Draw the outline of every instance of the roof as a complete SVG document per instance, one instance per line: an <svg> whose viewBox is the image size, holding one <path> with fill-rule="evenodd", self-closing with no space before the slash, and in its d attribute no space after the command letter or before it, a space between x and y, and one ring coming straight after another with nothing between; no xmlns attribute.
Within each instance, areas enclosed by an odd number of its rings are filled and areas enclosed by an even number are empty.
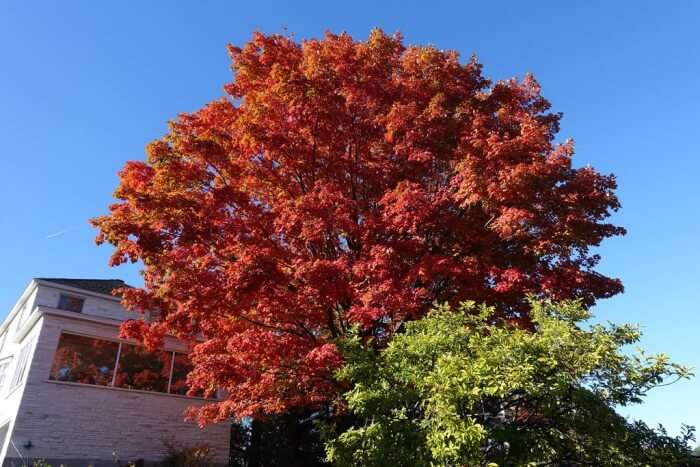
<svg viewBox="0 0 700 467"><path fill-rule="evenodd" d="M55 283L91 292L108 295L113 295L112 292L115 288L120 288L124 287L131 288L131 286L127 284L122 280L118 279L86 279L64 278L35 278L35 280Z"/></svg>

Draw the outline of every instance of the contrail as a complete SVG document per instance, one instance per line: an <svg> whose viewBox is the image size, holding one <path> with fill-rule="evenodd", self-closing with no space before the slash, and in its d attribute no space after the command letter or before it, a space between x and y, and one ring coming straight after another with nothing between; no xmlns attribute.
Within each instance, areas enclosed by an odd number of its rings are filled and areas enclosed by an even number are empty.
<svg viewBox="0 0 700 467"><path fill-rule="evenodd" d="M70 231L70 228L66 229L64 229L54 233L48 235L44 238L49 239L54 238L64 234Z"/></svg>

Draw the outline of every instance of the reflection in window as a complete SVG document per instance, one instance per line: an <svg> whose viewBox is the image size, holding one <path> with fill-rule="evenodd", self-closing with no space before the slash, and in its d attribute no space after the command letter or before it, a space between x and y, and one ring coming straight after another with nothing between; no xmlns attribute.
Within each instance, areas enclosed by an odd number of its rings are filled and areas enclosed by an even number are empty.
<svg viewBox="0 0 700 467"><path fill-rule="evenodd" d="M144 347L127 344L122 344L117 373L114 386L126 388L160 392L167 392L171 365L172 352L150 352Z"/></svg>
<svg viewBox="0 0 700 467"><path fill-rule="evenodd" d="M172 380L170 386L170 393L177 394L186 395L189 388L187 384L187 375L192 370L192 366L186 354L176 353L173 365Z"/></svg>
<svg viewBox="0 0 700 467"><path fill-rule="evenodd" d="M169 351L149 352L146 347L69 334L62 334L54 359L49 379L59 381L106 386L184 395L188 393L187 375L192 370L192 366L186 354ZM194 395L202 398L201 392Z"/></svg>
<svg viewBox="0 0 700 467"><path fill-rule="evenodd" d="M53 380L98 385L111 385L119 344L115 342L69 334L62 334L57 348L49 378Z"/></svg>

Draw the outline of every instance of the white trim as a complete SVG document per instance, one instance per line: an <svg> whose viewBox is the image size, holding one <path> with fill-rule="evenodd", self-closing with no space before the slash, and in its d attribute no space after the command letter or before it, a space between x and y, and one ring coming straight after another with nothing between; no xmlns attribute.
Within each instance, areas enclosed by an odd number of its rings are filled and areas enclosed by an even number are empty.
<svg viewBox="0 0 700 467"><path fill-rule="evenodd" d="M129 320L121 320L110 318L101 317L84 313L76 313L42 305L37 305L34 309L39 311L38 315L44 315L53 316L103 325L112 326L119 328L121 324ZM187 353L188 341L180 338L167 332L164 337L176 340L183 346L184 350L173 350L177 352ZM115 338L114 340L142 345L139 341L131 339L121 339ZM143 314L130 319L139 320L144 320ZM196 342L204 342L204 337L198 337ZM95 336L85 335L89 337ZM21 335L21 332L16 335ZM134 314L137 315L136 311Z"/></svg>
<svg viewBox="0 0 700 467"><path fill-rule="evenodd" d="M59 327L60 334L68 334L83 337L107 341L120 344L125 344L140 347L146 347L142 342L131 339L122 339L118 337L107 337L86 332L79 331L75 331L69 328ZM173 352L187 355L187 351L174 349L164 344L163 348L157 350L157 351L168 352Z"/></svg>
<svg viewBox="0 0 700 467"><path fill-rule="evenodd" d="M209 399L196 396L189 396L178 394L169 393L136 389L124 388L115 386L101 385L96 385L64 381L46 379L45 382L48 383L62 385L103 389L113 390L132 393L139 393L181 398L191 400L199 400L209 402L219 401L218 397Z"/></svg>
<svg viewBox="0 0 700 467"><path fill-rule="evenodd" d="M21 387L26 383L33 360L34 351L37 343L37 336L32 336L32 338L27 340L17 351L17 357L11 377L8 395L13 393L17 389Z"/></svg>
<svg viewBox="0 0 700 467"><path fill-rule="evenodd" d="M113 376L109 385L90 384L56 380L49 378L47 381L55 383L81 385L82 386L93 386L127 390L134 391L172 395L179 395L170 393L173 376L175 358L176 354L179 354L187 356L187 352L164 348L158 351L166 354L170 354L170 365L169 374L166 392L141 390L128 388L116 387L116 379L123 347L124 344L144 348L146 347L141 343L99 336L68 330L60 329L59 338L57 345L53 352L52 363L55 356L62 336L65 334L96 340L118 343L117 353L113 369ZM206 400L218 400L218 391L214 398L210 398L182 396L185 397Z"/></svg>
<svg viewBox="0 0 700 467"><path fill-rule="evenodd" d="M28 317L25 323L17 331L12 337L11 342L14 343L19 343L23 341L26 337L33 329L36 324L43 315L39 312L35 313L38 309L38 307L35 307L29 311Z"/></svg>
<svg viewBox="0 0 700 467"><path fill-rule="evenodd" d="M56 282L34 279L37 284L56 289L60 289L76 294L86 296L90 296L103 299L107 299L118 302L121 302L121 298L117 297L110 294L104 294L62 284ZM89 278L84 280L90 280Z"/></svg>
<svg viewBox="0 0 700 467"><path fill-rule="evenodd" d="M12 373L9 371L11 366L12 362L14 355L0 359L0 369L5 365L4 373L0 373L2 375L2 379L0 379L0 397L5 392L6 386L9 387L9 382L11 379ZM0 422L0 428L2 425Z"/></svg>
<svg viewBox="0 0 700 467"><path fill-rule="evenodd" d="M3 322L0 326L0 333L8 329L9 325L13 320L24 302L28 299L37 287L38 283L36 280L32 279L23 292L20 297L15 303L8 314Z"/></svg>
<svg viewBox="0 0 700 467"><path fill-rule="evenodd" d="M173 376L175 357L176 351L171 351L171 363L169 373L169 379L168 383L167 392L169 395L171 392L171 387Z"/></svg>
<svg viewBox="0 0 700 467"><path fill-rule="evenodd" d="M113 375L111 383L111 387L115 387L116 379L118 371L119 365L119 361L121 354L122 346L122 342L119 342L118 348L114 365L113 371ZM64 333L62 330L59 336L59 342ZM55 354L54 357L55 359Z"/></svg>
<svg viewBox="0 0 700 467"><path fill-rule="evenodd" d="M117 319L101 317L84 313L77 313L43 305L39 305L35 307L41 314L57 316L81 321L85 321L98 324L103 324L113 326L118 326L126 320L117 320ZM133 318L138 320L138 317Z"/></svg>
<svg viewBox="0 0 700 467"><path fill-rule="evenodd" d="M20 297L15 303L0 326L0 334L5 330L7 330L9 323L12 322L20 308L22 303L26 301L37 288L40 285L55 289L62 290L82 296L87 296L114 301L120 303L121 303L121 298L110 295L86 290L54 282L37 279L32 279L23 292Z"/></svg>

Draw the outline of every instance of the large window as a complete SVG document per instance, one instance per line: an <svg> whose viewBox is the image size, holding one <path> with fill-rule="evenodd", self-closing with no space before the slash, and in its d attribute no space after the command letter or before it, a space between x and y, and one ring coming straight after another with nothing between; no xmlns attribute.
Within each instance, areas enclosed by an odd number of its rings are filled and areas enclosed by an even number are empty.
<svg viewBox="0 0 700 467"><path fill-rule="evenodd" d="M115 380L115 386L132 389L136 389L160 392L168 392L168 387L170 379L172 352L164 352L152 353L147 351L144 347L127 344L122 344L117 374Z"/></svg>
<svg viewBox="0 0 700 467"><path fill-rule="evenodd" d="M176 394L186 394L189 388L186 380L187 376L192 369L192 366L186 354L175 353L173 364L172 376L170 386L170 392Z"/></svg>
<svg viewBox="0 0 700 467"><path fill-rule="evenodd" d="M115 342L68 334L62 334L60 338L58 348L54 357L50 376L52 380L98 385L111 385L115 367L119 343Z"/></svg>
<svg viewBox="0 0 700 467"><path fill-rule="evenodd" d="M150 352L141 346L64 333L60 337L49 378L50 380L133 389L183 395L190 390L185 380L192 367L186 355L182 353L168 351Z"/></svg>

